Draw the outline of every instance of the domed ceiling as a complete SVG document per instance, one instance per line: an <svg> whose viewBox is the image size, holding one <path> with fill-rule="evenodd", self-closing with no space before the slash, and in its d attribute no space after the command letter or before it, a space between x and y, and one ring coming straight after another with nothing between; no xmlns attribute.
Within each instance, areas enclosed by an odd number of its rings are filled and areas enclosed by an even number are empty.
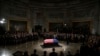
<svg viewBox="0 0 100 56"><path fill-rule="evenodd" d="M65 2L76 1L74 0L29 0L32 1L45 3L60 3Z"/></svg>
<svg viewBox="0 0 100 56"><path fill-rule="evenodd" d="M19 1L23 2L28 3L36 3L34 2L39 3L67 3L80 2L80 3L93 1L95 0L7 0L7 1L17 1L21 2ZM6 1L4 0L1 1Z"/></svg>
<svg viewBox="0 0 100 56"><path fill-rule="evenodd" d="M92 0L28 0L32 2L33 1L34 2L47 3L67 3L75 1L85 2L94 1Z"/></svg>

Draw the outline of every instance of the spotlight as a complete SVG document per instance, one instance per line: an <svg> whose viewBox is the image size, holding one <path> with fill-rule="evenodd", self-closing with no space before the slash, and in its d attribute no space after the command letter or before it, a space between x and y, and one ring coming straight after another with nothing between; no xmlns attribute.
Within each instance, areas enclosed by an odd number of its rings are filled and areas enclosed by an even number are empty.
<svg viewBox="0 0 100 56"><path fill-rule="evenodd" d="M2 20L3 21L5 21L4 17Z"/></svg>
<svg viewBox="0 0 100 56"><path fill-rule="evenodd" d="M10 54L7 54L5 53L0 56L10 56Z"/></svg>
<svg viewBox="0 0 100 56"><path fill-rule="evenodd" d="M66 24L63 25L66 26Z"/></svg>
<svg viewBox="0 0 100 56"><path fill-rule="evenodd" d="M1 24L4 24L5 22L5 18L2 18L0 21Z"/></svg>
<svg viewBox="0 0 100 56"><path fill-rule="evenodd" d="M6 23L4 21L0 21L1 24Z"/></svg>
<svg viewBox="0 0 100 56"><path fill-rule="evenodd" d="M2 55L0 56L13 56L9 53L2 53Z"/></svg>
<svg viewBox="0 0 100 56"><path fill-rule="evenodd" d="M11 52L9 50L3 49L2 51L1 49L1 53L0 56L12 56Z"/></svg>
<svg viewBox="0 0 100 56"><path fill-rule="evenodd" d="M2 54L1 56L6 56L6 54Z"/></svg>

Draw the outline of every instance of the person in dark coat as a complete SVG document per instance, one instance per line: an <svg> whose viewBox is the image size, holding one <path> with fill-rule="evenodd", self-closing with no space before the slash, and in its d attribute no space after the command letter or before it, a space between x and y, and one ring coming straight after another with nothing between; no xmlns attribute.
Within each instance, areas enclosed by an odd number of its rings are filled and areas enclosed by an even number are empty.
<svg viewBox="0 0 100 56"><path fill-rule="evenodd" d="M60 55L58 56L64 56L64 55L63 51L60 51Z"/></svg>
<svg viewBox="0 0 100 56"><path fill-rule="evenodd" d="M48 55L51 56L57 56L59 55L55 52L55 48L52 48L52 52Z"/></svg>
<svg viewBox="0 0 100 56"><path fill-rule="evenodd" d="M23 55L24 56L29 56L28 53L28 51L25 51Z"/></svg>
<svg viewBox="0 0 100 56"><path fill-rule="evenodd" d="M47 51L44 51L43 54L43 56L47 56Z"/></svg>
<svg viewBox="0 0 100 56"><path fill-rule="evenodd" d="M33 54L30 55L32 56L38 56L37 51L35 48Z"/></svg>

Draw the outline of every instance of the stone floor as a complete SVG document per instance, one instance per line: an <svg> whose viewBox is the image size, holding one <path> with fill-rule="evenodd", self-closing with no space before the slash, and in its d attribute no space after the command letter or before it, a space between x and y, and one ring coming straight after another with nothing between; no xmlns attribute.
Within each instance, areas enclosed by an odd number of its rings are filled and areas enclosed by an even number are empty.
<svg viewBox="0 0 100 56"><path fill-rule="evenodd" d="M48 55L52 50L52 48L41 48L43 47L39 46L43 44L43 40L37 40L39 41L34 41L21 44L19 44L11 46L0 46L0 56L12 56L12 52L13 53L19 50L19 51L23 51L23 52L27 50L29 52L29 56L33 51L35 49L37 49L37 53L39 53L39 56L41 56L43 53L43 51L47 51ZM71 51L72 55L73 54L77 51L75 50L79 50L80 46L81 43L71 43L67 45L66 42L62 41L59 41L59 45L63 46L61 47L55 47L56 52L59 53L60 51L64 51L65 55L67 52L67 51ZM5 55L5 53L6 53L6 54Z"/></svg>

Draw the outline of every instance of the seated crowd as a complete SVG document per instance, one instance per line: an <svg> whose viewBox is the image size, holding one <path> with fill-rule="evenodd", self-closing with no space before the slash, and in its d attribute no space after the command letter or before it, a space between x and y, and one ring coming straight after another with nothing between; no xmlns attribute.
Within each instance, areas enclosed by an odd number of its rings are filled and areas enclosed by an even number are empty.
<svg viewBox="0 0 100 56"><path fill-rule="evenodd" d="M56 33L52 32L51 34L51 32L47 33L49 32L44 33L32 32L34 33L23 32L17 31L19 32L7 32L3 35L0 35L0 45L6 45L15 44L24 43L28 41L39 40L37 39L44 38L42 39L50 38L54 38L54 37L59 40L64 41L68 42L66 43L73 42L84 42L86 39L87 38L89 37L86 35L79 34L65 33L67 34L63 33Z"/></svg>
<svg viewBox="0 0 100 56"><path fill-rule="evenodd" d="M35 32L31 33L31 34L27 32L7 32L3 35L0 35L0 45L3 45L16 44L24 43L28 41L38 40L40 37L45 39L46 38L52 37L57 38L57 39L62 41L66 41L67 44L71 43L69 42L79 43L77 42L81 43L82 43L82 44L79 51L77 51L75 55L72 55L70 51L67 51L69 52L65 55L64 55L62 51L61 53L60 51L59 56L96 56L100 56L100 40L99 36L91 35L76 34L68 33L64 34L66 33L41 33L39 34ZM36 52L36 51L35 49L33 54L31 54L31 56L35 56ZM28 55L27 56L29 55L27 53L29 52L25 51L24 53L24 56ZM47 52L48 51L44 51L44 54L46 54L42 56L46 56ZM56 54L51 54L48 56L54 56L52 55L56 56ZM54 47L53 49L53 53L55 51ZM16 56L15 54L14 56ZM38 56L37 54L36 56Z"/></svg>
<svg viewBox="0 0 100 56"><path fill-rule="evenodd" d="M38 38L38 37L37 33L34 33L30 34L27 32L7 32L3 35L0 35L0 44L3 45L10 45L15 44L24 43L28 41L37 40Z"/></svg>

